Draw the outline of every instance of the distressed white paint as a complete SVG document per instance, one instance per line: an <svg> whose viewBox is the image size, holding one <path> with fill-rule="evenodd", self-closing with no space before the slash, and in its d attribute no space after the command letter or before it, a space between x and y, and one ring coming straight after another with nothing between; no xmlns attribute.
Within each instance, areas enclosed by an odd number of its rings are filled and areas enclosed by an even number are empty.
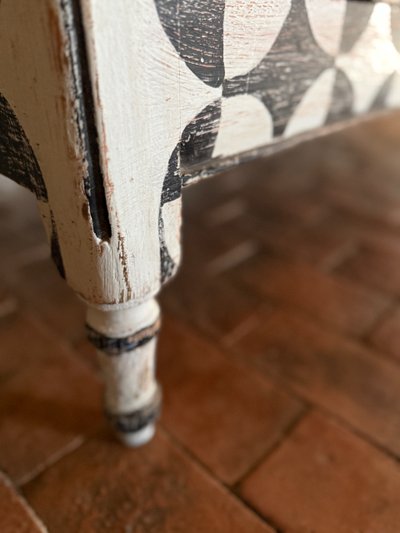
<svg viewBox="0 0 400 533"><path fill-rule="evenodd" d="M337 58L337 66L343 70L351 81L355 95L354 111L359 114L368 111L380 88L388 76L395 70L400 71L400 56L391 39L391 7L388 3L378 2L375 6L368 26L351 51Z"/></svg>
<svg viewBox="0 0 400 533"><path fill-rule="evenodd" d="M301 133L320 127L324 125L331 101L335 77L335 69L328 69L323 73L307 92L293 114L284 132L284 137L288 138Z"/></svg>
<svg viewBox="0 0 400 533"><path fill-rule="evenodd" d="M157 384L155 378L155 362L156 339L154 339L143 346L138 348L133 351L126 352L114 357L99 351L98 354L104 378L107 384L105 399L107 411L112 414L127 414L142 408L149 404L155 395L157 388Z"/></svg>
<svg viewBox="0 0 400 533"><path fill-rule="evenodd" d="M86 300L101 300L102 282L98 265L100 247L84 214L87 203L83 190L83 178L85 174L85 161L74 117L76 103L73 96L72 65L67 52L68 38L64 28L63 14L58 0L44 0L38 3L27 0L1 0L0 5L0 90L10 103L35 151L46 183L49 199L61 244L68 282ZM48 234L50 234L50 207L41 202L39 206Z"/></svg>
<svg viewBox="0 0 400 533"><path fill-rule="evenodd" d="M128 414L137 411L151 403L157 392L158 387L155 377L155 356L157 339L155 335L150 341L135 349L114 355L110 355L98 350L99 361L107 386L105 396L106 409L108 413L118 415ZM87 322L90 327L109 338L121 338L136 334L146 328L154 326L159 321L159 306L153 298L131 309L122 309L111 311L105 311L89 306L87 317ZM140 444L144 438L148 438L152 426L146 430L141 430L133 435L125 435L131 445Z"/></svg>
<svg viewBox="0 0 400 533"><path fill-rule="evenodd" d="M271 142L273 125L271 117L268 111L262 102L253 96L249 95L242 95L222 100L221 120L218 134L213 154L213 157L226 157L255 149Z"/></svg>
<svg viewBox="0 0 400 533"><path fill-rule="evenodd" d="M338 53L342 36L342 32L346 8L347 0L306 0L306 4L309 18L314 37L322 49L323 49L329 54L335 57Z"/></svg>
<svg viewBox="0 0 400 533"><path fill-rule="evenodd" d="M160 312L158 303L153 298L141 305L125 309L115 309L111 312L102 310L97 307L88 306L87 322L93 329L107 337L116 338L126 337L139 331L155 323L159 317Z"/></svg>
<svg viewBox="0 0 400 533"><path fill-rule="evenodd" d="M138 0L134 2L114 0L111 10L108 3L95 0L84 0L84 16L97 109L97 124L102 150L102 162L112 223L113 235L110 244L105 246L101 265L104 275L104 302L116 300L122 303L145 298L157 292L160 286L160 257L158 231L158 219L162 186L170 155L180 139L183 129L203 108L221 95L221 89L213 89L201 82L184 64L171 44L161 26L153 0ZM169 219L164 224L168 241L172 239L168 234L177 235L179 231L180 217ZM119 259L118 235L124 236L125 279ZM172 259L179 263L179 245L172 248L177 255ZM176 214L179 204L179 199L174 209Z"/></svg>
<svg viewBox="0 0 400 533"><path fill-rule="evenodd" d="M230 78L247 73L261 61L273 45L290 10L291 0L256 0L248 1L226 0L224 22L224 57L226 78Z"/></svg>

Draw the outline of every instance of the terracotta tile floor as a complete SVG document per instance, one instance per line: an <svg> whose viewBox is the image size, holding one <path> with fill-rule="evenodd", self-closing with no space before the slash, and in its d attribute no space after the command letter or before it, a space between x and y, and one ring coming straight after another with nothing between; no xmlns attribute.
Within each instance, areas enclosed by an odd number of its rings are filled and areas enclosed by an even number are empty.
<svg viewBox="0 0 400 533"><path fill-rule="evenodd" d="M51 265L40 222L31 195L4 180L0 184L0 532L111 533L400 533L400 202L400 115L382 119L301 146L264 161L258 161L186 190L184 198L184 262L179 277L163 291L164 326L160 341L158 369L165 395L163 416L155 441L140 450L125 449L113 439L101 415L101 384L92 350L84 338L84 309Z"/></svg>

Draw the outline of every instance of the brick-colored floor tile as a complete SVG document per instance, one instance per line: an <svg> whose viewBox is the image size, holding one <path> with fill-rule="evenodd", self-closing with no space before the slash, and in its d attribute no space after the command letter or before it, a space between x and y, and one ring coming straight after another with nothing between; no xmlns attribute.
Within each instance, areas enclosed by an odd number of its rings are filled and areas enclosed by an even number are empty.
<svg viewBox="0 0 400 533"><path fill-rule="evenodd" d="M161 382L164 387L164 410L162 422L174 436L178 439L225 483L233 483L247 471L282 435L285 430L301 412L301 406L298 402L261 379L253 372L247 371L245 367L230 360L214 348L212 344L195 335L192 331L171 319L165 319L160 343L159 370Z"/></svg>
<svg viewBox="0 0 400 533"><path fill-rule="evenodd" d="M42 329L38 323L21 315L0 323L1 344L0 349L0 467L17 482L22 482L31 476L81 439L84 434L94 431L101 419L101 400L98 381L82 363Z"/></svg>
<svg viewBox="0 0 400 533"><path fill-rule="evenodd" d="M390 254L395 253L400 254L400 228L377 222L369 218L349 214L340 212L332 212L326 219L319 224L318 229L320 233L328 238L341 238L349 240L353 243L355 248L359 245L365 246L373 250L385 252Z"/></svg>
<svg viewBox="0 0 400 533"><path fill-rule="evenodd" d="M255 291L279 302L295 306L303 311L313 318L341 331L354 335L361 335L368 331L374 323L390 305L390 299L375 291L362 286L344 278L321 272L310 266L301 262L292 263L266 256L264 256L250 262L234 274L243 281Z"/></svg>
<svg viewBox="0 0 400 533"><path fill-rule="evenodd" d="M248 239L255 237L261 246L279 256L296 260L302 260L323 269L328 269L337 264L352 251L353 245L350 239L342 235L331 235L319 231L319 227L305 227L290 217L264 218L256 217L251 213L247 213L241 217L221 228L225 232L231 231L235 233L246 230Z"/></svg>
<svg viewBox="0 0 400 533"><path fill-rule="evenodd" d="M399 207L400 209L400 198L383 201L379 194L382 182L381 180L375 180L375 190L365 191L357 184L341 186L336 185L332 187L327 186L324 199L328 201L334 207L356 216L367 217L374 221L399 226L400 222Z"/></svg>
<svg viewBox="0 0 400 533"><path fill-rule="evenodd" d="M190 273L186 274L186 269L183 265L183 271L178 276L161 294L161 299L162 308L171 312L183 320L194 324L205 333L221 341L228 342L234 337L237 330L247 326L246 324L256 319L255 315L262 299L250 291L237 287L223 277L213 278L201 278L194 280Z"/></svg>
<svg viewBox="0 0 400 533"><path fill-rule="evenodd" d="M230 224L228 231L222 231L218 228L214 228L210 231L203 227L192 224L187 226L184 235L183 243L184 265L186 275L195 280L205 277L208 278L224 272L256 255L260 247L253 232L249 235L244 231L234 231Z"/></svg>
<svg viewBox="0 0 400 533"><path fill-rule="evenodd" d="M113 439L108 439L102 434L98 440L91 440L75 452L64 458L40 477L24 488L27 499L52 532L63 533L101 533L111 531L115 533L136 532L195 533L271 533L270 529L189 460L160 432L147 447L131 450L124 448Z"/></svg>
<svg viewBox="0 0 400 533"><path fill-rule="evenodd" d="M22 306L41 318L54 333L64 339L75 341L85 335L85 305L78 298L59 275L51 259L47 257L29 263L18 268L11 277L11 284L13 291L17 293L21 301Z"/></svg>
<svg viewBox="0 0 400 533"><path fill-rule="evenodd" d="M288 385L307 400L325 408L345 420L364 435L400 456L400 367L378 354L369 351L356 342L345 339L321 327L298 314L286 311L278 311L265 314L260 321L260 325L237 343L237 349L242 360L255 366L268 377L281 382L283 389Z"/></svg>
<svg viewBox="0 0 400 533"><path fill-rule="evenodd" d="M1 382L5 383L8 379L13 378L23 371L29 371L37 365L52 361L56 356L51 347L55 345L50 343L50 350L45 336L43 337L42 329L34 318L27 314L20 312L7 315L0 320L0 333L1 337L0 350L0 366Z"/></svg>
<svg viewBox="0 0 400 533"><path fill-rule="evenodd" d="M1 286L0 287L0 319L7 317L11 314L17 312L19 306L19 302L17 298L9 291Z"/></svg>
<svg viewBox="0 0 400 533"><path fill-rule="evenodd" d="M265 194L260 194L259 188L261 184L262 176L252 188L248 187L243 189L243 193L247 199L250 194L248 211L264 218L269 216L273 213L279 214L282 219L286 219L304 227L317 224L328 216L330 210L328 206L322 202L320 196L311 191L307 191L304 193L297 193L293 194L293 191L284 194L284 198L279 195L270 194L268 190ZM268 177L263 178L268 180Z"/></svg>
<svg viewBox="0 0 400 533"><path fill-rule="evenodd" d="M319 172L326 158L320 156L322 152L318 150L318 146L327 145L325 139L318 139L315 144L307 143L302 144L301 150L295 148L288 151L284 154L275 154L264 159L256 159L241 169L246 179L246 189L243 194L251 198L256 202L265 197L270 197L303 196L314 190L320 180Z"/></svg>
<svg viewBox="0 0 400 533"><path fill-rule="evenodd" d="M29 506L17 492L8 479L0 472L0 531L3 533L45 533L47 530L37 517Z"/></svg>
<svg viewBox="0 0 400 533"><path fill-rule="evenodd" d="M400 205L400 191L398 185L398 167L400 159L394 160L389 158L385 160L382 153L377 157L371 157L366 164L364 146L359 153L364 160L357 163L346 172L340 175L334 173L321 187L321 196L323 200L334 207L354 215L366 217L378 222L399 226L400 220L398 209Z"/></svg>
<svg viewBox="0 0 400 533"><path fill-rule="evenodd" d="M391 295L400 295L400 253L392 253L365 248L361 248L358 252L350 257L342 264L338 270L340 274L369 286L374 287ZM400 248L400 240L399 242L399 250Z"/></svg>
<svg viewBox="0 0 400 533"><path fill-rule="evenodd" d="M312 414L300 423L293 433L272 456L267 459L243 484L241 492L245 499L286 533L362 533L398 533L400 521L400 470L399 465L353 434L318 414Z"/></svg>
<svg viewBox="0 0 400 533"><path fill-rule="evenodd" d="M392 313L388 313L377 325L371 333L369 340L379 350L392 356L396 360L400 363L400 309L396 308Z"/></svg>
<svg viewBox="0 0 400 533"><path fill-rule="evenodd" d="M246 173L242 173L242 169L234 168L227 172L219 175L217 180L208 180L212 185L212 195L206 183L207 180L198 182L195 187L190 186L183 189L183 214L186 221L195 220L198 224L199 220L204 221L204 215L207 213L206 217L215 210L217 210L231 201L237 201L239 192L243 189L243 187L248 181Z"/></svg>

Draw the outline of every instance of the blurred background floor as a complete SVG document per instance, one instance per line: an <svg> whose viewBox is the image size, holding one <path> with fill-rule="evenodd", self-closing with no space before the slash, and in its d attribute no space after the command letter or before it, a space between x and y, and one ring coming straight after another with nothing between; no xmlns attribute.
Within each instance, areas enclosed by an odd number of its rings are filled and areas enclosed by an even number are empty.
<svg viewBox="0 0 400 533"><path fill-rule="evenodd" d="M398 533L400 529L400 193L400 115L374 121L255 162L189 188L184 195L184 261L179 276L161 294L164 318L159 347L158 374L164 390L164 411L154 442L139 450L127 450L114 441L101 415L101 384L93 352L84 338L84 309L53 268L34 202L30 194L4 180L0 182L0 471L0 529L2 533L50 531L56 533L94 532L133 533L266 533L271 531L305 533Z"/></svg>

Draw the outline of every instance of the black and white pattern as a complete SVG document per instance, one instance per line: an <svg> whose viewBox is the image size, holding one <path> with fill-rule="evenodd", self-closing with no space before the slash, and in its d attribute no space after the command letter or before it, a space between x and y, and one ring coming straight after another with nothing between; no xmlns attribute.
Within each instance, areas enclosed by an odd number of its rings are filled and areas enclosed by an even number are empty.
<svg viewBox="0 0 400 533"><path fill-rule="evenodd" d="M27 137L12 108L4 95L0 94L0 174L10 178L16 182L34 192L38 200L47 201L47 192L43 177L36 157Z"/></svg>
<svg viewBox="0 0 400 533"><path fill-rule="evenodd" d="M205 83L221 89L220 99L203 110L186 129L193 130L190 139L182 139L182 164L186 169L214 157L236 155L240 145L234 137L251 139L248 149L295 135L316 127L380 109L400 106L400 95L397 90L400 78L400 8L392 3L349 0L285 0L278 2L267 0L256 2L258 11L252 13L253 6L245 2L229 0L200 0L193 9L193 2L174 0L155 0L163 27L178 53L189 69ZM234 75L228 75L253 64L255 56L257 63L249 69ZM248 34L243 36L235 26L244 27ZM266 131L262 132L257 122L265 123ZM260 109L264 109L265 117L260 116ZM262 58L257 56L264 47ZM244 41L237 45L235 39Z"/></svg>
<svg viewBox="0 0 400 533"><path fill-rule="evenodd" d="M293 137L310 130L379 110L400 106L400 8L392 3L351 0L262 0L250 3L236 0L199 0L195 3L185 0L155 0L162 26L184 65L206 85L219 89L219 97L195 116L183 131L178 156L174 151L176 166L170 167L164 183L168 190L177 191L181 184L172 186L171 181L185 175L184 182L197 175L202 167L223 165L224 159ZM162 280L166 280L173 271L166 247L161 245ZM160 213L160 226L164 236L165 228L162 222L162 209L169 198L164 188Z"/></svg>
<svg viewBox="0 0 400 533"><path fill-rule="evenodd" d="M73 65L70 79L64 80L66 93L73 84L74 117L77 141L74 149L83 162L84 176L75 171L75 178L83 181L84 204L71 225L66 224L64 194L59 194L52 163L55 148L71 153L64 136L65 122L58 122L59 136L53 143L31 124L27 131L36 136L28 140L13 110L23 111L24 124L36 102L24 106L30 95L15 103L12 84L0 98L0 172L33 190L44 205L51 198L47 219L54 257L61 271L64 257L66 279L85 299L120 304L156 293L160 285L174 274L180 259L180 201L182 184L222 169L306 132L383 109L400 107L400 5L392 1L332 0L140 0L134 5L128 0L115 0L112 8L94 0L88 0L82 13L73 0L62 0L60 16L71 45L65 50ZM81 258L86 248L80 245L83 233L95 252L86 251L85 273L73 271L72 256ZM77 187L65 187L72 206L76 200ZM72 185L71 171L66 169L60 181ZM34 83L32 75L23 82L27 89ZM4 35L8 53L12 62L12 48ZM89 277L94 289L81 280ZM69 155L67 169L75 168ZM48 100L49 110L58 106ZM72 229L79 226L79 237Z"/></svg>
<svg viewBox="0 0 400 533"><path fill-rule="evenodd" d="M39 202L48 203L48 196L46 186L38 161L26 135L11 106L4 95L0 94L0 174L9 178L33 192ZM51 229L50 230L50 245L51 255L56 266L61 276L65 278L65 272L58 237L57 231L53 215L50 208Z"/></svg>

